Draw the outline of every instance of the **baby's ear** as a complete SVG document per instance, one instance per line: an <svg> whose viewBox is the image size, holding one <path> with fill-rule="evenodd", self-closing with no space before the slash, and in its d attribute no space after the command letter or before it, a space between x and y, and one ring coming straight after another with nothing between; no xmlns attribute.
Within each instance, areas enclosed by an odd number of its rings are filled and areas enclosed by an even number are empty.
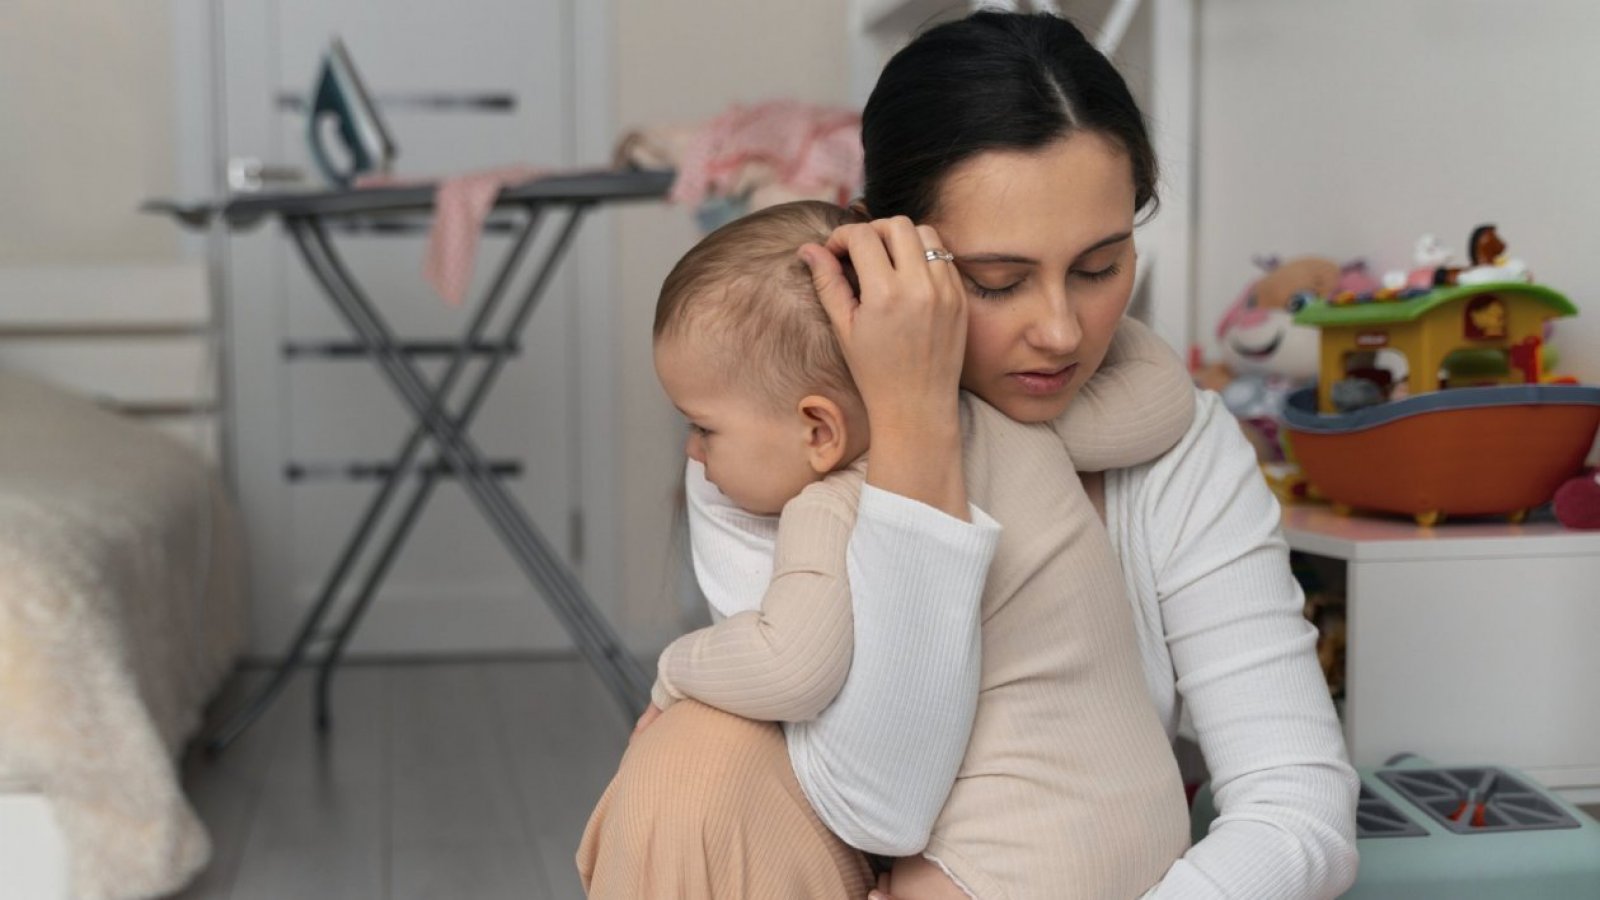
<svg viewBox="0 0 1600 900"><path fill-rule="evenodd" d="M808 460L814 472L820 475L833 471L844 461L848 444L848 427L844 413L840 405L831 399L820 395L808 395L799 401L797 409L804 431L804 439Z"/></svg>

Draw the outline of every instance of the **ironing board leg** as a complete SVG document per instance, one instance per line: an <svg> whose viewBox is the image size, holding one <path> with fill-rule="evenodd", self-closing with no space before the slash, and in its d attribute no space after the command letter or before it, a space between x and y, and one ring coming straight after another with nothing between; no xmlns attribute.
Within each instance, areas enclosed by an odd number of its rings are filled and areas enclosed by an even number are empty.
<svg viewBox="0 0 1600 900"><path fill-rule="evenodd" d="M316 713L319 730L326 730L329 720L331 678L347 645L437 481L438 466L430 466L422 475L410 502L402 513L343 619L337 627L333 639L320 664L316 687ZM498 347L477 377L455 422L458 429L466 431L492 387L514 343L519 339L523 328L547 290L554 272L565 255L582 219L583 210L580 206L571 212L554 242L535 265L533 278L515 307L502 335L494 344ZM489 298L495 299L516 259L512 257L496 279L496 286ZM427 435L426 429L419 424L408 439L406 454ZM445 395L453 385L447 380L438 394L441 405L448 399ZM465 347L476 341L479 335L472 335L455 357L465 359Z"/></svg>
<svg viewBox="0 0 1600 900"><path fill-rule="evenodd" d="M389 469L389 474L363 512L311 607L268 681L251 696L244 707L227 719L208 739L205 746L209 753L218 754L233 742L270 707L305 658L325 617L332 611L345 580L401 484L409 478L411 465L425 438L425 430L418 425ZM543 219L543 210L534 206L519 231L440 380L434 400L442 407L470 358L469 349L480 342ZM325 696L328 664L325 659L323 673L319 680L317 719L320 728L326 729L327 715ZM432 485L418 487L410 506L418 509ZM375 590L382 576L369 578L363 590ZM354 608L365 608L365 595L358 595L353 602ZM554 255L550 253L540 265L552 265ZM408 528L404 515L397 531ZM345 624L350 624L351 615L347 614Z"/></svg>
<svg viewBox="0 0 1600 900"><path fill-rule="evenodd" d="M647 703L650 680L641 666L630 656L610 626L594 608L584 589L513 499L487 471L479 449L437 408L414 366L400 354L389 331L340 261L319 221L308 216L285 219L297 247L347 323L376 353L376 360L403 402L420 418L447 464L452 468L527 576L539 587L580 650L606 684L626 716L630 717Z"/></svg>

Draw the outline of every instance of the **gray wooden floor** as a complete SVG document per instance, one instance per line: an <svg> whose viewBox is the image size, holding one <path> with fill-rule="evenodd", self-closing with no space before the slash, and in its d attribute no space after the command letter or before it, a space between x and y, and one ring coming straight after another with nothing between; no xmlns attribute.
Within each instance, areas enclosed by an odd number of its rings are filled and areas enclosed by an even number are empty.
<svg viewBox="0 0 1600 900"><path fill-rule="evenodd" d="M294 683L267 716L216 761L193 756L185 765L185 786L216 842L211 865L178 900L417 900L439 898L558 900L582 897L573 862L583 823L622 755L628 727L608 695L580 660L360 666L344 668L336 683L333 733L319 740L310 722L308 682ZM224 704L261 675L256 672L234 680Z"/></svg>
<svg viewBox="0 0 1600 900"><path fill-rule="evenodd" d="M292 684L269 714L217 760L194 756L185 763L185 785L215 844L211 865L179 900L420 900L424 898L559 900L581 897L573 861L584 822L616 766L626 743L628 724L597 680L578 660L347 666L335 682L333 731L320 740L311 724L308 678ZM237 678L230 692L236 694L260 673Z"/></svg>

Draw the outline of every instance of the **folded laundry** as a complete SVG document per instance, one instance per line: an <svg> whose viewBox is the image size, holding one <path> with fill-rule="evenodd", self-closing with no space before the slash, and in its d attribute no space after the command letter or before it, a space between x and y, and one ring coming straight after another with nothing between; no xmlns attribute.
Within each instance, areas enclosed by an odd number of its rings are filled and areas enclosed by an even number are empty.
<svg viewBox="0 0 1600 900"><path fill-rule="evenodd" d="M708 122L693 126L676 125L647 128L629 134L619 146L619 162L656 168L676 168L677 174L670 197L673 201L693 206L734 197L752 209L803 197L845 203L858 192L862 181L862 154L859 111L788 100L775 100L752 105L735 105Z"/></svg>

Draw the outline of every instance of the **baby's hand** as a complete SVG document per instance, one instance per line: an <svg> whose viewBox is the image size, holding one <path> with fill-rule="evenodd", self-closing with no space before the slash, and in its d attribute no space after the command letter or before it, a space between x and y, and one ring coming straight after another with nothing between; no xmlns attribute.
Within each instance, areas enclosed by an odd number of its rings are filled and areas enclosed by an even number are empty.
<svg viewBox="0 0 1600 900"><path fill-rule="evenodd" d="M639 735L653 722L662 714L663 710L652 703L646 709L639 718L636 723L630 736L630 742Z"/></svg>

